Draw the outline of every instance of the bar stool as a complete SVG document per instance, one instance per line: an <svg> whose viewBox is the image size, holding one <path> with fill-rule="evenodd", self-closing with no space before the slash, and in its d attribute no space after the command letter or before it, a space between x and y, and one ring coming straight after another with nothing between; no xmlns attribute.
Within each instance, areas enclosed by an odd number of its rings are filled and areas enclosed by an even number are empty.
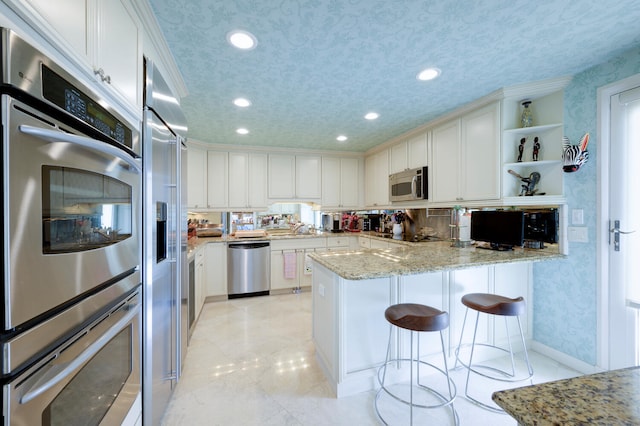
<svg viewBox="0 0 640 426"><path fill-rule="evenodd" d="M383 391L396 400L409 406L410 424L413 424L413 407L429 409L451 406L455 425L459 424L458 416L453 405L457 392L454 381L449 377L442 330L446 329L449 325L449 317L448 313L425 305L409 303L391 305L385 311L385 318L390 323L389 330L389 338L385 362L378 370L377 378L380 386L374 401L374 406L379 419L386 425L388 424L380 412L378 404ZM432 332L439 331L444 363L444 370L435 365L420 359L420 332ZM409 363L410 370L409 396L408 400L391 387L398 383L384 384L387 377L387 366L395 363L398 369L402 363ZM410 331L410 357L390 359L393 325ZM427 366L443 375L447 382L448 396L431 387L424 385L420 382L420 365ZM414 391L423 391L433 396L436 401L431 405L417 403L414 399ZM413 347L414 333L417 334L417 357L413 358L414 351ZM414 363L416 367L416 385L414 385Z"/></svg>
<svg viewBox="0 0 640 426"><path fill-rule="evenodd" d="M467 375L465 387L465 395L469 400L486 409L496 412L504 412L501 409L484 403L469 395L469 379L472 372L489 379L505 382L517 382L530 379L533 375L533 370L530 363L520 320L520 316L525 313L526 305L523 296L513 299L498 295L483 293L473 293L462 296L461 302L467 307L464 319L458 347L455 351L456 359L454 370L459 362L467 369ZM493 344L476 342L479 317L480 313L504 317L508 346L508 350ZM511 371L504 370L496 367L473 362L474 349L478 346L482 346L498 350L510 354ZM508 326L507 317L516 317L524 352L524 359L528 372L517 372ZM468 364L464 363L460 356L460 352L469 309L476 311L476 319Z"/></svg>

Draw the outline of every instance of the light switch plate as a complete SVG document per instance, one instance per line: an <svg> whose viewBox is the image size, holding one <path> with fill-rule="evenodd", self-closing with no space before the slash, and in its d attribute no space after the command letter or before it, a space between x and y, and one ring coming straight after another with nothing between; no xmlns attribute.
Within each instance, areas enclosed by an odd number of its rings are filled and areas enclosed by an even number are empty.
<svg viewBox="0 0 640 426"><path fill-rule="evenodd" d="M575 242L588 243L588 227L572 227L567 227L568 235L568 242Z"/></svg>
<svg viewBox="0 0 640 426"><path fill-rule="evenodd" d="M584 225L584 210L582 209L573 209L572 212L572 225Z"/></svg>

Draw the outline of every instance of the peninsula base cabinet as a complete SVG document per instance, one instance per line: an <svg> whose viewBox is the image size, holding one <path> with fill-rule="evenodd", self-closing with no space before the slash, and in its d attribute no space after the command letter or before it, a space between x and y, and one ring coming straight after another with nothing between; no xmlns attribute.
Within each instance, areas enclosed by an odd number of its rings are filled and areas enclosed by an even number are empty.
<svg viewBox="0 0 640 426"><path fill-rule="evenodd" d="M448 365L452 368L466 309L459 301L464 294L472 292L484 292L495 293L511 297L523 296L531 307L531 263L513 263L458 270L360 280L346 280L314 261L312 294L313 314L312 334L316 349L316 357L337 398L377 388L376 372L385 359L389 334L392 331L392 357L408 358L410 350L410 334L403 330L391 329L384 316L386 308L397 303L420 303L449 312L451 325L443 334ZM506 342L503 322L481 317L479 328L478 341L482 343ZM443 366L439 333L423 333L421 337L421 355L424 360ZM524 317L523 327L527 340L532 334L529 329L529 321ZM517 326L508 328L515 338L518 334ZM478 357L490 357L492 353L480 351ZM469 315L469 321L475 320L475 315ZM520 341L512 340L515 346Z"/></svg>

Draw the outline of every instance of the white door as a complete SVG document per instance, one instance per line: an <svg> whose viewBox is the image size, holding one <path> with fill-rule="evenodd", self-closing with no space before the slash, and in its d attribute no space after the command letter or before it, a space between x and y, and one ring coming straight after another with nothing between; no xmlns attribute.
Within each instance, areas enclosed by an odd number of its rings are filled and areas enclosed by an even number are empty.
<svg viewBox="0 0 640 426"><path fill-rule="evenodd" d="M640 261L640 193L637 188L640 181L640 169L637 163L640 153L640 86L613 94L610 98L610 125L608 201L609 205L608 234L609 332L609 369L621 368L640 364L639 360L640 346Z"/></svg>

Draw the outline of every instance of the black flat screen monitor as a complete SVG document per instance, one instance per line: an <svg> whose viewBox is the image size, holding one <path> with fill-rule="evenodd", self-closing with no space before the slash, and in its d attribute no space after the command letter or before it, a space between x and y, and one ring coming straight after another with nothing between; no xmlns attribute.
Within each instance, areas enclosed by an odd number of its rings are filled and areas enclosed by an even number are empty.
<svg viewBox="0 0 640 426"><path fill-rule="evenodd" d="M524 242L525 217L523 211L508 211L502 210L486 211L472 211L471 222L471 239L477 241L488 242L491 248L497 250L511 250L515 246L519 247L523 246Z"/></svg>

